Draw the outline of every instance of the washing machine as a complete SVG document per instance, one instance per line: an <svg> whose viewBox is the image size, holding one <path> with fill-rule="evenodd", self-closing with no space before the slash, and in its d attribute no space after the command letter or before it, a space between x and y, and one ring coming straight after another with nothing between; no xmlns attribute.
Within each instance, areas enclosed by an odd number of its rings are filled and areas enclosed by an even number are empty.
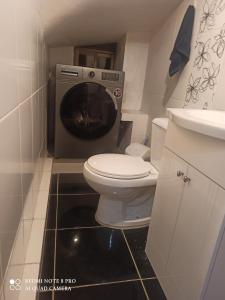
<svg viewBox="0 0 225 300"><path fill-rule="evenodd" d="M95 154L110 152L116 152L121 116L121 110L124 80L124 72L98 69L65 65L56 65L56 94L55 117L55 157L60 158L87 158Z"/></svg>

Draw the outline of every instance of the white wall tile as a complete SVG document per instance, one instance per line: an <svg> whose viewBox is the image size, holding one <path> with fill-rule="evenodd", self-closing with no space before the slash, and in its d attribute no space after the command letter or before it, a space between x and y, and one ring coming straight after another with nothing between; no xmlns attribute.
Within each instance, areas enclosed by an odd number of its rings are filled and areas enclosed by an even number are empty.
<svg viewBox="0 0 225 300"><path fill-rule="evenodd" d="M37 161L38 157L39 157L41 140L41 114L39 94L37 91L33 96L32 99L33 120L33 157L34 161Z"/></svg>
<svg viewBox="0 0 225 300"><path fill-rule="evenodd" d="M35 210L34 218L37 219L45 219L46 217L47 208L48 202L49 191L47 190L43 190L45 191L39 191L37 199L37 202Z"/></svg>
<svg viewBox="0 0 225 300"><path fill-rule="evenodd" d="M143 143L145 142L147 138L148 126L148 121L149 117L148 114L146 114L139 112L134 113L127 111L122 113L122 120L127 121L132 121L133 123L132 131L131 136L131 141L132 143L136 142L139 143Z"/></svg>
<svg viewBox="0 0 225 300"><path fill-rule="evenodd" d="M13 242L19 223L22 212L22 201L21 178L20 146L19 137L19 113L17 109L11 113L8 117L1 120L0 123L0 136L3 142L0 143L0 204L2 209L0 211L0 237L2 248L2 255L3 271L5 270L11 250Z"/></svg>
<svg viewBox="0 0 225 300"><path fill-rule="evenodd" d="M31 95L32 76L31 55L31 48L30 43L31 39L30 32L30 13L31 9L29 0L22 0L15 3L16 11L16 44L17 70L18 96L19 102L23 101Z"/></svg>
<svg viewBox="0 0 225 300"><path fill-rule="evenodd" d="M31 185L34 169L33 157L32 150L32 114L31 97L29 100L21 104L19 108L20 114L20 136L21 148L22 170L22 186L23 198L24 204L25 204L27 196L28 196Z"/></svg>
<svg viewBox="0 0 225 300"><path fill-rule="evenodd" d="M31 184L28 191L25 199L23 199L24 204L23 209L23 219L25 220L29 220L33 218L36 202L35 192L34 187L33 189L35 179L35 175L33 175L32 183Z"/></svg>
<svg viewBox="0 0 225 300"><path fill-rule="evenodd" d="M19 296L19 300L35 300L36 298L36 292L34 291L37 285L34 283L26 283L26 280L29 279L34 279L34 281L38 279L39 270L40 266L39 264L27 264L24 269L23 278L22 283L23 281L22 290L22 291Z"/></svg>
<svg viewBox="0 0 225 300"><path fill-rule="evenodd" d="M21 219L21 228L16 239L22 243L15 244L17 256L12 256L9 266L14 264L23 262L31 230L31 226L33 222L36 199L41 179L41 175L46 148L46 86L46 64L47 60L46 53L46 48L43 36L42 25L38 16L38 10L37 1L23 0L18 1L12 0L8 0L2 6L0 12L0 33L1 37L0 56L0 137L2 142L0 144L0 203L1 207L0 214L0 257L2 261L0 268L4 276L20 219ZM23 201L25 206L23 211ZM2 282L1 275L0 276L0 282ZM35 94L33 98L31 94Z"/></svg>
<svg viewBox="0 0 225 300"><path fill-rule="evenodd" d="M10 0L4 3L4 5L1 5L0 18L0 34L1 38L0 57L0 89L1 93L0 106L0 117L4 116L8 112L16 106L18 102L17 93L17 84L16 61L16 33L15 16L14 1Z"/></svg>
<svg viewBox="0 0 225 300"><path fill-rule="evenodd" d="M26 264L35 263L40 263L41 259L41 254L43 239L44 228L45 220L41 220L35 219L37 220L34 220L32 225L31 234L28 247L26 258Z"/></svg>
<svg viewBox="0 0 225 300"><path fill-rule="evenodd" d="M10 260L10 265L14 265L23 264L25 263L24 243L24 224L22 218L21 218L15 240L14 242L12 254Z"/></svg>
<svg viewBox="0 0 225 300"><path fill-rule="evenodd" d="M40 185L40 190L43 191L48 191L49 189L50 182L51 176L51 172L43 172L43 173Z"/></svg>
<svg viewBox="0 0 225 300"><path fill-rule="evenodd" d="M123 101L122 105L123 109L132 110L140 110L141 108L142 96L143 98L144 81L146 73L146 67L148 58L150 35L148 32L135 32L137 33L132 32L127 34L125 49L123 68L125 72L125 80L123 97Z"/></svg>
<svg viewBox="0 0 225 300"><path fill-rule="evenodd" d="M2 267L2 263L1 250L0 253L0 295L3 294L3 274ZM0 250L1 248L1 239L0 241ZM1 300L1 295L0 298Z"/></svg>
<svg viewBox="0 0 225 300"><path fill-rule="evenodd" d="M0 300L5 300L3 291L1 292L0 293Z"/></svg>
<svg viewBox="0 0 225 300"><path fill-rule="evenodd" d="M21 283L22 281L23 273L23 269L24 269L23 265L10 265L7 271L5 278L4 284L4 288L5 300L18 300L20 292L20 290L12 289L10 287L10 280L16 280L18 279Z"/></svg>
<svg viewBox="0 0 225 300"><path fill-rule="evenodd" d="M30 238L32 228L33 220L34 219L30 219L28 220L23 220L24 228L24 236L23 240L24 246L25 257L26 257L27 249L28 251L28 246Z"/></svg>
<svg viewBox="0 0 225 300"><path fill-rule="evenodd" d="M38 29L37 16L36 12L32 11L31 12L31 22L30 26L31 32L31 46L30 44L31 50L31 57L32 75L32 93L33 93L37 90L38 86Z"/></svg>
<svg viewBox="0 0 225 300"><path fill-rule="evenodd" d="M52 158L46 158L45 161L43 168L43 171L46 172L51 172L52 170Z"/></svg>

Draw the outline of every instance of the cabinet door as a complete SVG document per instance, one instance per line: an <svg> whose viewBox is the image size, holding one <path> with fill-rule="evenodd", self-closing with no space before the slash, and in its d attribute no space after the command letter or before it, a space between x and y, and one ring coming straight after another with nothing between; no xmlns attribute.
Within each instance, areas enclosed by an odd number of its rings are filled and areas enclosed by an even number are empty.
<svg viewBox="0 0 225 300"><path fill-rule="evenodd" d="M211 299L220 300L225 300L225 286L224 282L225 274L225 220L224 216L225 214L225 190L219 187L218 186L217 191L216 199L215 201L213 211L211 218L211 223L208 241L214 246L213 255L206 282L205 281L204 288L205 288L202 293L201 298L203 300L213 300ZM216 244L215 239L217 239Z"/></svg>
<svg viewBox="0 0 225 300"><path fill-rule="evenodd" d="M167 268L168 281L167 282L167 296L169 300L199 300L200 296L212 256L213 249L218 235L218 229L216 237L213 228L212 220L215 198L216 200L217 186L208 178L195 169L189 166L187 175L191 180L190 182L186 182L179 212ZM216 217L214 214L213 221L217 223Z"/></svg>
<svg viewBox="0 0 225 300"><path fill-rule="evenodd" d="M177 218L184 185L182 178L177 176L178 171L182 172L185 174L187 170L187 164L171 152L164 148L162 158L162 162L159 176L157 184L153 207L146 248L146 252L160 281L160 282L163 287L163 279L159 278L166 276L166 267L172 239Z"/></svg>

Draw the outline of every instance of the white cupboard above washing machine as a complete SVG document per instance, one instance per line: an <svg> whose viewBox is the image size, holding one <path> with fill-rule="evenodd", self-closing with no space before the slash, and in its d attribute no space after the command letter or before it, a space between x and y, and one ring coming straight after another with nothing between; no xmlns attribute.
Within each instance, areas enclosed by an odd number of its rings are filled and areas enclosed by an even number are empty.
<svg viewBox="0 0 225 300"><path fill-rule="evenodd" d="M170 121L167 134L159 177L156 190L147 244L146 251L168 300L220 300L225 299L225 286L220 278L225 278L225 239L224 235L225 223L225 185L223 184L225 176L224 160L225 154L225 140L221 140L182 128ZM220 167L218 163L220 157L221 161Z"/></svg>

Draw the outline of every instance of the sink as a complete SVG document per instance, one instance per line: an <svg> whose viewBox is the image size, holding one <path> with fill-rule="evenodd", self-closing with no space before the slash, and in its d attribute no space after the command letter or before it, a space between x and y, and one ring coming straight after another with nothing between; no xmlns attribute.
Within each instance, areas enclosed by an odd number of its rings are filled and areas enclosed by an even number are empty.
<svg viewBox="0 0 225 300"><path fill-rule="evenodd" d="M185 109L179 109L167 108L169 119L173 121L177 125L186 129L193 131L212 137L220 139L225 140L225 111L207 110Z"/></svg>

